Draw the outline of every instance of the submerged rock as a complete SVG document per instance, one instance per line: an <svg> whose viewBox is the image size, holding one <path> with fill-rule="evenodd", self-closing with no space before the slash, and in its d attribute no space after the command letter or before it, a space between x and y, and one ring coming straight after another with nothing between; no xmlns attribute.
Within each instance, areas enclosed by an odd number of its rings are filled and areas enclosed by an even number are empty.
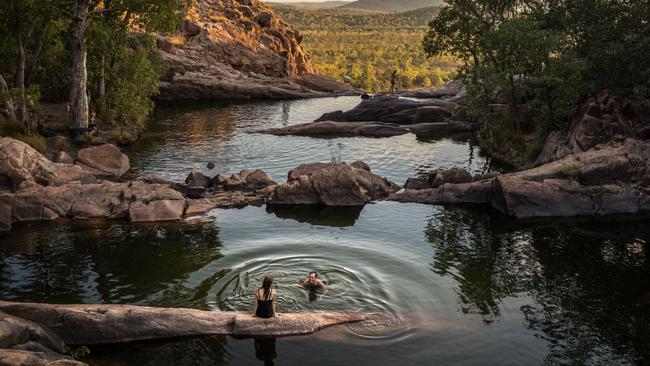
<svg viewBox="0 0 650 366"><path fill-rule="evenodd" d="M352 313L322 312L300 313L281 313L279 317L268 319L258 318L248 313L236 312L207 311L179 308L159 308L122 305L58 305L8 302L0 301L0 311L28 320L46 328L57 335L67 344L91 345L120 343L192 336L217 335L252 336L281 336L309 334L326 327L338 324L362 321L363 316Z"/></svg>

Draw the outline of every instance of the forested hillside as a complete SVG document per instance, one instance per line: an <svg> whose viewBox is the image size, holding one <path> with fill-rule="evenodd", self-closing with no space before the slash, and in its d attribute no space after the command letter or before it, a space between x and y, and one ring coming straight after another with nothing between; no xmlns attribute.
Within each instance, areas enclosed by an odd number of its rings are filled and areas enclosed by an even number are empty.
<svg viewBox="0 0 650 366"><path fill-rule="evenodd" d="M349 9L353 9L370 11L392 13L396 13L408 11L431 6L440 6L443 2L440 0L359 0L345 5L340 8Z"/></svg>
<svg viewBox="0 0 650 366"><path fill-rule="evenodd" d="M350 84L371 92L387 91L389 87L390 74L394 70L398 70L399 79L397 84L399 89L439 85L449 78L456 65L453 58L442 56L427 59L420 43L428 28L427 24L440 11L436 6L398 14L367 14L336 9L326 10L308 10L285 6L275 7L277 13L286 21L300 30L304 36L303 45L311 54L313 63L319 72L340 80L347 76L351 78Z"/></svg>

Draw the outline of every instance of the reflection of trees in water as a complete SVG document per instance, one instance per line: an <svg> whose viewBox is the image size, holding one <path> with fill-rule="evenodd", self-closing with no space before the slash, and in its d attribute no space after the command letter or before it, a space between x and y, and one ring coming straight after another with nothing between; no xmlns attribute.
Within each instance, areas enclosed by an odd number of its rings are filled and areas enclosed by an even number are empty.
<svg viewBox="0 0 650 366"><path fill-rule="evenodd" d="M228 338L221 336L186 338L156 342L149 342L101 347L91 347L91 361L95 364L123 364L145 366L183 366L206 365L228 365L232 358L228 350Z"/></svg>
<svg viewBox="0 0 650 366"><path fill-rule="evenodd" d="M571 221L506 225L507 220L481 212L455 208L442 209L432 217L424 233L436 252L431 269L440 275L453 277L458 284L459 301L464 312L481 314L486 321L494 320L500 313L500 301L506 297L523 293L532 297L533 302L521 308L530 329L542 332L540 336L549 342L549 351L546 362L550 364L563 363L607 363L642 362L650 357L650 345L644 336L650 332L648 311L636 307L637 298L650 290L650 268L645 258L650 229L639 222L579 222Z"/></svg>
<svg viewBox="0 0 650 366"><path fill-rule="evenodd" d="M151 302L150 296L171 286L174 282L187 277L192 272L221 257L219 252L221 245L218 238L218 228L211 223L188 224L180 223L153 225L133 225L114 223L105 223L92 226L64 226L55 230L40 230L37 238L31 237L24 238L19 235L13 237L18 252L5 251L0 266L0 298L27 301L58 302L135 303L139 301ZM188 299L182 297L169 297L170 301L184 302ZM31 241L29 249L19 243L26 239Z"/></svg>

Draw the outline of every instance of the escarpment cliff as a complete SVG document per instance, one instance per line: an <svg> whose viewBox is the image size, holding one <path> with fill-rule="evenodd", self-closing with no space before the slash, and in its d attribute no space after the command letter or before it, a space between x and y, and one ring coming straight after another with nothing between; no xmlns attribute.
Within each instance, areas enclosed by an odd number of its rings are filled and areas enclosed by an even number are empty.
<svg viewBox="0 0 650 366"><path fill-rule="evenodd" d="M235 98L274 98L311 97L355 93L354 89L347 85L317 74L301 44L303 35L281 19L267 6L257 0L196 0L186 9L180 32L172 35L155 35L166 69L161 81L159 100Z"/></svg>

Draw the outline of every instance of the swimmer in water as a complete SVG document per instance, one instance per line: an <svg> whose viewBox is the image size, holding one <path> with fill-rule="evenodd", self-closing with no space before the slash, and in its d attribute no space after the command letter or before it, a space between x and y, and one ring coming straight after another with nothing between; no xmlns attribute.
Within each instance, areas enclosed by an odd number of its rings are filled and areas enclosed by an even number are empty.
<svg viewBox="0 0 650 366"><path fill-rule="evenodd" d="M307 288L314 289L321 289L326 287L324 283L319 279L318 278L318 273L315 271L313 271L309 273L309 278L305 279L303 282L303 286Z"/></svg>

